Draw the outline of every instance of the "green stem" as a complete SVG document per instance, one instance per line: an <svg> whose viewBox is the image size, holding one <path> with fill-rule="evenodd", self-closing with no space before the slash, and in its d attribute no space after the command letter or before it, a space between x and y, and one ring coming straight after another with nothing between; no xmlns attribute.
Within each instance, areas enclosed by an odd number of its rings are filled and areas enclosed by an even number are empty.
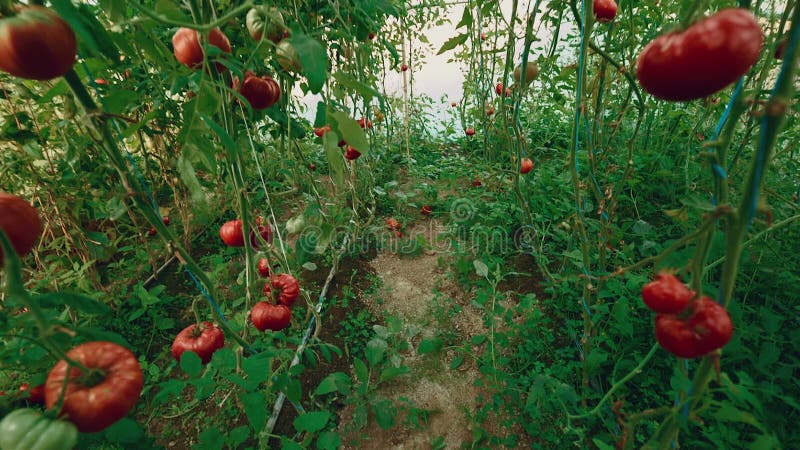
<svg viewBox="0 0 800 450"><path fill-rule="evenodd" d="M161 23L169 25L194 29L203 32L207 32L226 23L231 19L239 15L253 7L255 2L248 0L244 3L240 5L218 19L205 25L199 25L195 23L176 20L171 19L166 16L162 15L147 8L137 1L131 0L129 2L133 7L141 12L145 15Z"/></svg>

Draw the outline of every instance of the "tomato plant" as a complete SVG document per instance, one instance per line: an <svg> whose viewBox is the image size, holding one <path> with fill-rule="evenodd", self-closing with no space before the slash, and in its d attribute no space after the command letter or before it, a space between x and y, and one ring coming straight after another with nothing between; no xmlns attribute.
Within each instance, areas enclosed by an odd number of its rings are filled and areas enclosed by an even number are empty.
<svg viewBox="0 0 800 450"><path fill-rule="evenodd" d="M51 370L45 383L45 403L48 408L54 408L59 402L63 391L63 401L59 413L68 417L70 422L74 423L81 432L96 432L105 429L125 416L135 405L143 386L143 374L136 356L129 350L115 343L102 341L95 341L81 344L71 349L66 355L69 359L82 365L91 372L85 374L78 366L71 366L64 360L60 360Z"/></svg>
<svg viewBox="0 0 800 450"><path fill-rule="evenodd" d="M606 23L612 21L616 16L618 7L614 0L593 0L593 9L595 17L599 22Z"/></svg>
<svg viewBox="0 0 800 450"><path fill-rule="evenodd" d="M655 333L658 343L666 350L682 358L695 358L705 355L726 345L730 340L734 331L731 319L726 309L708 297L702 297L690 303L686 310L688 316L669 314L658 314L655 319Z"/></svg>
<svg viewBox="0 0 800 450"><path fill-rule="evenodd" d="M38 410L27 408L15 410L5 416L0 423L0 450L72 450L78 442L78 431L72 423L62 420L53 420L44 416Z"/></svg>
<svg viewBox="0 0 800 450"><path fill-rule="evenodd" d="M285 329L290 325L291 319L291 311L288 306L282 304L276 305L263 301L255 304L251 310L250 315L250 319L253 324L258 330L263 331L267 330L278 331Z"/></svg>
<svg viewBox="0 0 800 450"><path fill-rule="evenodd" d="M16 15L0 19L0 69L18 77L37 80L48 80L65 75L73 66L77 52L77 44L76 37L71 27L52 10L39 6L24 6L18 5Z"/></svg>
<svg viewBox="0 0 800 450"><path fill-rule="evenodd" d="M42 232L42 225L37 211L25 200L17 196L0 191L0 228L5 232L18 255L22 256L28 253L32 249L34 244ZM0 248L0 266L3 262L3 252Z"/></svg>
<svg viewBox="0 0 800 450"><path fill-rule="evenodd" d="M207 363L211 360L213 353L224 346L225 340L224 334L222 330L211 323L206 321L199 324L193 324L185 328L177 334L172 344L171 349L172 356L179 361L183 352L190 351L196 353L201 359L202 363Z"/></svg>
<svg viewBox="0 0 800 450"><path fill-rule="evenodd" d="M174 55L179 62L191 68L197 68L201 65L204 58L204 53L199 41L199 33L195 30L188 28L179 28L173 36L172 41ZM220 29L216 28L209 32L208 39L208 43L218 48L225 53L232 53L232 48L226 35ZM221 72L227 69L224 65L217 63L217 70Z"/></svg>
<svg viewBox="0 0 800 450"><path fill-rule="evenodd" d="M642 289L641 294L643 301L648 308L658 313L669 313L674 314L683 311L696 294L671 273L666 272L662 272L657 275L656 279L646 284Z"/></svg>
<svg viewBox="0 0 800 450"><path fill-rule="evenodd" d="M743 76L758 59L763 43L763 33L757 20L747 9L729 8L720 11L695 23L685 30L665 34L656 38L643 49L637 60L636 76L644 90L660 99L671 101L687 101L705 97L719 91Z"/></svg>
<svg viewBox="0 0 800 450"><path fill-rule="evenodd" d="M231 221L226 222L220 227L219 232L220 237L225 244L232 247L240 247L244 246L243 223L241 220L236 219Z"/></svg>

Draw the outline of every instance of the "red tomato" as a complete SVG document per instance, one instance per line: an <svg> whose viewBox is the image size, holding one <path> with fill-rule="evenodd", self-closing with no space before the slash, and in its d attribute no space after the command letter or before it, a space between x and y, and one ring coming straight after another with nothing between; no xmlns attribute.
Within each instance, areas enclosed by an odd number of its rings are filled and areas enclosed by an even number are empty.
<svg viewBox="0 0 800 450"><path fill-rule="evenodd" d="M451 102L451 107L457 107L457 102Z"/></svg>
<svg viewBox="0 0 800 450"><path fill-rule="evenodd" d="M227 245L233 247L244 247L243 224L241 220L237 219L225 223L220 227L219 234L223 242Z"/></svg>
<svg viewBox="0 0 800 450"><path fill-rule="evenodd" d="M310 171L315 171L316 167L316 165L312 163L311 162L308 166Z"/></svg>
<svg viewBox="0 0 800 450"><path fill-rule="evenodd" d="M253 109L257 110L269 108L279 100L281 93L278 83L272 78L267 76L263 77L257 77L253 72L248 71L245 76L244 82L239 90L240 94L246 99Z"/></svg>
<svg viewBox="0 0 800 450"><path fill-rule="evenodd" d="M331 131L331 126L327 123L325 126L313 129L316 136L321 138L326 132Z"/></svg>
<svg viewBox="0 0 800 450"><path fill-rule="evenodd" d="M288 327L291 321L291 310L285 305L274 305L270 303L261 301L255 304L251 310L250 314L250 318L254 326L261 331L269 330L276 331L282 330Z"/></svg>
<svg viewBox="0 0 800 450"><path fill-rule="evenodd" d="M357 150L351 146L348 146L344 155L345 159L350 160L350 161L358 159L361 155L361 153Z"/></svg>
<svg viewBox="0 0 800 450"><path fill-rule="evenodd" d="M504 86L502 82L501 82L497 84L495 90L497 94L498 95L502 95L504 90Z"/></svg>
<svg viewBox="0 0 800 450"><path fill-rule="evenodd" d="M757 60L763 44L763 34L756 18L748 10L737 8L724 9L713 15L697 22L682 32L675 32L659 36L647 45L638 58L636 75L643 89L657 98L670 101L688 101L708 96L724 88L744 75Z"/></svg>
<svg viewBox="0 0 800 450"><path fill-rule="evenodd" d="M385 221L389 230L396 230L400 228L401 228L401 223L399 222L394 218L390 218Z"/></svg>
<svg viewBox="0 0 800 450"><path fill-rule="evenodd" d="M676 277L672 274L667 272L660 272L654 280L646 284L642 289L641 294L643 301L648 308L658 313L665 313L676 314L684 310L695 296L695 291L691 290Z"/></svg>
<svg viewBox="0 0 800 450"><path fill-rule="evenodd" d="M17 15L0 19L0 69L16 77L38 80L49 80L66 74L73 66L77 52L76 36L70 26L52 10L39 6L26 6L16 5Z"/></svg>
<svg viewBox="0 0 800 450"><path fill-rule="evenodd" d="M365 126L370 129L373 127L372 122L363 117L358 120L359 127L360 126L362 129L366 127Z"/></svg>
<svg viewBox="0 0 800 450"><path fill-rule="evenodd" d="M295 302L298 297L300 289L299 286L299 282L292 276L285 273L274 276L271 283L272 288L280 290L280 293L278 297L278 303L291 307Z"/></svg>
<svg viewBox="0 0 800 450"><path fill-rule="evenodd" d="M474 187L478 187L482 186L482 182L478 179L477 178L472 181L472 186Z"/></svg>
<svg viewBox="0 0 800 450"><path fill-rule="evenodd" d="M24 396L27 392L27 398L30 403L37 404L44 404L44 384L40 384L32 388L31 389L29 383L23 383L19 388L19 392Z"/></svg>
<svg viewBox="0 0 800 450"><path fill-rule="evenodd" d="M31 250L42 232L42 226L41 221L37 212L28 202L21 198L11 194L5 193L0 191L0 228L5 232L18 255L23 256ZM0 266L3 262L3 252L0 248Z"/></svg>
<svg viewBox="0 0 800 450"><path fill-rule="evenodd" d="M148 236L155 236L157 234L157 230L156 229L151 227L147 232Z"/></svg>
<svg viewBox="0 0 800 450"><path fill-rule="evenodd" d="M401 69L402 72L404 72L408 70L409 66L406 64L402 64Z"/></svg>
<svg viewBox="0 0 800 450"><path fill-rule="evenodd" d="M495 108L492 106L490 106L485 109L485 113L490 116L495 112Z"/></svg>
<svg viewBox="0 0 800 450"><path fill-rule="evenodd" d="M68 368L68 363L64 360L59 361L50 372L45 383L45 404L48 409L54 407L58 401L65 383L66 387L60 415L68 416L70 422L74 423L81 432L98 432L108 427L122 418L133 408L142 389L143 383L143 374L136 357L131 351L113 342L95 341L76 346L67 353L68 358L81 364L89 369L97 369L103 373L101 379L96 380L91 373L86 378L79 367Z"/></svg>
<svg viewBox="0 0 800 450"><path fill-rule="evenodd" d="M420 210L420 212L422 215L427 216L431 214L432 212L432 206L428 205L423 205Z"/></svg>
<svg viewBox="0 0 800 450"><path fill-rule="evenodd" d="M270 268L268 260L265 258L260 258L257 263L257 269L259 273L262 277L269 277L270 273Z"/></svg>
<svg viewBox="0 0 800 450"><path fill-rule="evenodd" d="M271 228L268 223L264 225L257 225L257 227L259 234L264 241L271 244L272 239L272 235ZM250 237L250 242L252 247L257 250L261 247L261 241L256 237L255 230L251 229L249 237Z"/></svg>
<svg viewBox="0 0 800 450"><path fill-rule="evenodd" d="M371 32L368 35L369 40L374 40L376 36L375 33Z"/></svg>
<svg viewBox="0 0 800 450"><path fill-rule="evenodd" d="M471 127L470 127L465 130L465 134L468 136L473 136L475 133L475 129Z"/></svg>
<svg viewBox="0 0 800 450"><path fill-rule="evenodd" d="M337 144L338 147L342 147L348 144L346 142L345 140L340 140Z"/></svg>
<svg viewBox="0 0 800 450"><path fill-rule="evenodd" d="M185 328L176 335L171 347L171 353L178 362L184 352L189 351L196 353L201 359L204 364L210 361L214 352L224 346L224 334L222 330L211 323L206 321L200 326L193 324Z"/></svg>
<svg viewBox="0 0 800 450"><path fill-rule="evenodd" d="M200 45L197 31L187 28L179 28L172 38L172 42L175 56L179 62L191 68L197 68L201 65L204 58L202 47ZM208 43L227 53L231 53L232 49L229 41L225 34L216 27L209 34L208 39ZM217 63L217 70L221 72L227 69L225 66Z"/></svg>
<svg viewBox="0 0 800 450"><path fill-rule="evenodd" d="M532 170L533 166L533 162L531 159L527 158L523 158L521 161L520 173L522 174L526 174L530 172Z"/></svg>
<svg viewBox="0 0 800 450"><path fill-rule="evenodd" d="M597 21L605 23L612 21L616 16L618 7L614 0L593 0L593 7L594 15Z"/></svg>
<svg viewBox="0 0 800 450"><path fill-rule="evenodd" d="M481 33L480 37L482 41L483 41L487 39L487 34L485 33Z"/></svg>
<svg viewBox="0 0 800 450"><path fill-rule="evenodd" d="M169 226L170 224L170 218L167 216L162 216L162 222L165 226Z"/></svg>
<svg viewBox="0 0 800 450"><path fill-rule="evenodd" d="M104 79L100 78L98 78L94 80L97 85L108 85L108 81Z"/></svg>
<svg viewBox="0 0 800 450"><path fill-rule="evenodd" d="M733 324L726 309L708 297L703 297L689 304L687 311L691 314L684 319L677 315L671 314L658 314L655 319L655 331L656 339L663 348L681 358L696 358L707 354L726 345L731 339L733 332Z"/></svg>
<svg viewBox="0 0 800 450"><path fill-rule="evenodd" d="M396 237L401 238L403 236L401 231L397 230L395 230L394 233Z"/></svg>

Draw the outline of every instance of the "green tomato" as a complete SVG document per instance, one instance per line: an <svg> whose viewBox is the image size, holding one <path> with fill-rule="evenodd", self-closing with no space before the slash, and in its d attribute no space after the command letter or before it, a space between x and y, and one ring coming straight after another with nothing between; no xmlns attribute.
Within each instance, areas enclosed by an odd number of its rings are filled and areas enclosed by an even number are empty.
<svg viewBox="0 0 800 450"><path fill-rule="evenodd" d="M5 416L0 423L0 450L70 450L76 445L78 438L77 428L70 422L49 419L34 409L26 408L16 410Z"/></svg>

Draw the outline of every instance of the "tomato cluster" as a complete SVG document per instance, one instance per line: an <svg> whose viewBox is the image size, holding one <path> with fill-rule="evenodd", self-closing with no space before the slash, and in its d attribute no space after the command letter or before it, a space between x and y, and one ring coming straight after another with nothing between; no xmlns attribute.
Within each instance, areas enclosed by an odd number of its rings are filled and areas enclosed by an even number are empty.
<svg viewBox="0 0 800 450"><path fill-rule="evenodd" d="M671 273L660 272L654 280L644 286L641 292L642 299L646 306L657 313L655 320L655 337L662 348L682 358L696 358L705 355L726 345L731 339L733 332L733 324L726 309L706 296L695 299L697 293L690 289Z"/></svg>
<svg viewBox="0 0 800 450"><path fill-rule="evenodd" d="M179 62L191 68L197 68L201 66L204 59L204 53L199 41L199 32L195 30L187 28L179 28L173 36L172 41L174 55ZM208 37L208 43L226 53L231 53L232 49L229 39L218 27L210 31ZM223 72L227 69L223 64L217 63L216 67L219 72Z"/></svg>
<svg viewBox="0 0 800 450"><path fill-rule="evenodd" d="M234 247L244 247L244 225L241 219L235 219L224 223L219 230L220 237L227 246ZM256 227L258 231L258 237L253 229L249 235L251 246L256 249L260 249L260 242L259 237L268 243L272 241L272 230L268 223L266 224L258 224Z"/></svg>
<svg viewBox="0 0 800 450"><path fill-rule="evenodd" d="M289 274L283 273L275 276L268 282L264 285L264 295L270 298L273 294L273 289L279 292L277 299L277 304L266 301L259 302L251 309L250 316L251 321L258 330L263 331L267 330L278 331L288 327L291 320L291 308L296 301L299 295L300 289L299 283L296 278Z"/></svg>

